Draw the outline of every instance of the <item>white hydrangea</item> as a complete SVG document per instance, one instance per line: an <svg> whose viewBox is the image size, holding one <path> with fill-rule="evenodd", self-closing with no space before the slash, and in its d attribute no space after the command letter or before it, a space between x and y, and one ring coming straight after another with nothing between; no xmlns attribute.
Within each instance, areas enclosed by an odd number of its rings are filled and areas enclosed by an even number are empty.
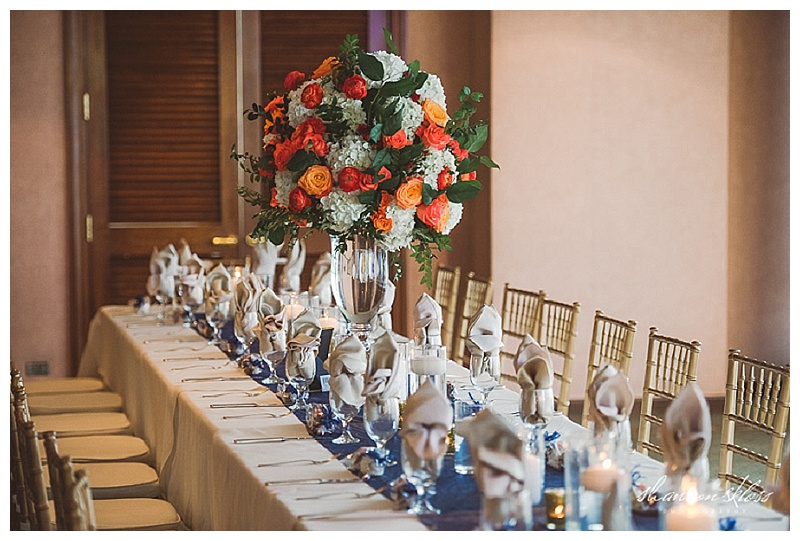
<svg viewBox="0 0 800 541"><path fill-rule="evenodd" d="M448 220L443 231L443 235L448 235L456 226L460 221L462 217L463 211L463 204L457 203L449 202L449 208L450 212Z"/></svg>
<svg viewBox="0 0 800 541"><path fill-rule="evenodd" d="M333 142L329 144L328 164L333 173L335 179L337 178L340 171L346 167L351 166L356 168L362 171L371 166L375 158L376 150L366 141L361 136L356 134L344 136L341 140Z"/></svg>
<svg viewBox="0 0 800 541"><path fill-rule="evenodd" d="M380 61L383 66L384 75L382 81L374 81L364 75L369 89L381 86L383 83L397 81L401 79L408 68L403 59L397 55L384 51L377 51L372 54Z"/></svg>
<svg viewBox="0 0 800 541"><path fill-rule="evenodd" d="M365 124L367 120L367 116L362 106L361 100L354 100L345 97L343 100L339 101L339 105L342 111L344 120L347 124L349 130L355 133L361 124Z"/></svg>
<svg viewBox="0 0 800 541"><path fill-rule="evenodd" d="M292 180L293 173L289 171L275 172L276 198L279 204L287 208L289 204L289 192L298 185Z"/></svg>
<svg viewBox="0 0 800 541"><path fill-rule="evenodd" d="M455 158L453 154L447 149L442 150L428 149L428 150L417 165L424 182L435 189L438 189L438 176L441 171L446 168L454 172L456 171Z"/></svg>
<svg viewBox="0 0 800 541"><path fill-rule="evenodd" d="M422 123L424 118L424 114L420 105L409 98L403 97L396 97L386 101L387 105L393 102L399 102L398 108L402 111L401 129L404 130L409 140L413 140L416 131Z"/></svg>
<svg viewBox="0 0 800 541"><path fill-rule="evenodd" d="M424 99L430 99L438 104L446 110L446 98L443 85L437 75L429 73L427 78L417 93L419 94L421 103Z"/></svg>
<svg viewBox="0 0 800 541"><path fill-rule="evenodd" d="M386 209L386 216L392 220L392 229L386 234L381 242L382 246L389 251L396 251L410 246L413 239L415 208L403 209L393 200Z"/></svg>
<svg viewBox="0 0 800 541"><path fill-rule="evenodd" d="M320 84L323 90L322 104L329 104L347 99L345 95L337 91L335 87L331 81L324 82L320 79L312 79L302 83L298 88L287 93L288 102L287 113L289 124L293 127L297 127L300 123L309 118L315 116L315 111L309 109L304 106L301 99L302 93L307 86L313 83Z"/></svg>
<svg viewBox="0 0 800 541"><path fill-rule="evenodd" d="M340 233L348 229L354 222L358 220L366 208L366 206L360 203L355 192L347 193L338 188L333 188L329 195L321 198L320 201L333 230Z"/></svg>

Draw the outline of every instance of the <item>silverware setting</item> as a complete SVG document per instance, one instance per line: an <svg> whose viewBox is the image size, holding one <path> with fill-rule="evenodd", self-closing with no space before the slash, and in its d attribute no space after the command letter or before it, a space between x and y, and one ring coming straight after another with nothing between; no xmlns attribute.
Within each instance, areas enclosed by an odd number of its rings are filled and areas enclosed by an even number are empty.
<svg viewBox="0 0 800 541"><path fill-rule="evenodd" d="M224 420L235 419L251 417L258 417L260 416L270 418L279 418L287 416L292 414L291 410L283 413L264 412L235 415L226 415L221 418Z"/></svg>
<svg viewBox="0 0 800 541"><path fill-rule="evenodd" d="M340 498L344 496L350 496L356 499L363 499L370 498L376 495L380 494L386 490L387 486L383 486L369 493L351 492L332 492L327 493L295 498L296 501L319 500L331 498ZM314 519L325 518L332 515L304 515L299 518Z"/></svg>
<svg viewBox="0 0 800 541"><path fill-rule="evenodd" d="M286 407L282 404L260 404L252 402L245 403L224 403L210 404L210 408L214 409L225 408L251 408L274 407Z"/></svg>
<svg viewBox="0 0 800 541"><path fill-rule="evenodd" d="M214 366L202 365L188 365L190 366L177 367L169 369L172 371L179 371L183 370L200 368L205 369L216 370L226 368L227 365L218 365Z"/></svg>
<svg viewBox="0 0 800 541"><path fill-rule="evenodd" d="M162 362L188 361L214 360L219 361L223 361L227 359L217 356L213 357L199 356L195 356L193 357L168 357L162 358Z"/></svg>
<svg viewBox="0 0 800 541"><path fill-rule="evenodd" d="M261 395L268 389L264 388L262 389L255 389L250 391L240 390L230 391L207 394L201 395L201 398L213 398L232 395L242 395L248 397L255 397Z"/></svg>
<svg viewBox="0 0 800 541"><path fill-rule="evenodd" d="M185 378L180 381L183 383L209 382L220 381L251 381L251 378L248 376L221 376L217 377L199 377Z"/></svg>
<svg viewBox="0 0 800 541"><path fill-rule="evenodd" d="M287 460L278 462L270 463L258 464L257 468L258 467L274 467L286 465L291 464L296 464L315 465L324 464L336 460L343 455L341 453L337 453L325 459L320 460L306 459L299 459Z"/></svg>
<svg viewBox="0 0 800 541"><path fill-rule="evenodd" d="M313 438L309 436L299 436L297 437L272 437L250 438L238 438L233 440L233 444L248 444L271 443L279 443L294 440L308 440Z"/></svg>
<svg viewBox="0 0 800 541"><path fill-rule="evenodd" d="M171 348L160 351L166 352L177 351L200 351L209 347L207 343L204 343L202 346L198 347L188 347L184 346L175 348Z"/></svg>
<svg viewBox="0 0 800 541"><path fill-rule="evenodd" d="M296 485L315 484L329 484L352 483L362 482L361 478L355 477L349 478L334 478L330 479L326 478L312 478L266 482L265 486Z"/></svg>
<svg viewBox="0 0 800 541"><path fill-rule="evenodd" d="M164 342L171 343L200 343L204 341L193 338L190 339L186 338L176 338L172 336L165 337L161 337L157 338L147 339L142 342L144 344L151 344Z"/></svg>

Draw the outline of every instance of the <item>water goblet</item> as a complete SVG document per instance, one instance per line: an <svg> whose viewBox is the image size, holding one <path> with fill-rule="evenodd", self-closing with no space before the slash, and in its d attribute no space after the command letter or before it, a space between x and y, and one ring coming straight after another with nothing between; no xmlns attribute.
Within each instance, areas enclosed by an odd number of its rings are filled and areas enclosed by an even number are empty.
<svg viewBox="0 0 800 541"><path fill-rule="evenodd" d="M430 498L433 489L438 479L444 457L444 452L434 459L421 459L409 447L409 443L404 439L401 446L401 460L403 472L417 491L417 496L412 506L408 509L409 513L420 515L433 514L441 514L440 510L432 505Z"/></svg>
<svg viewBox="0 0 800 541"><path fill-rule="evenodd" d="M266 355L262 355L262 357L266 362L270 371L270 374L268 378L264 379L262 383L267 384L280 384L286 381L277 374L277 366L285 359L286 351L274 351Z"/></svg>
<svg viewBox="0 0 800 541"><path fill-rule="evenodd" d="M250 348L257 338L254 330L238 330L234 325L234 335L237 341L238 345L236 349L237 353L240 352L237 356L235 360L236 365L241 368L245 359L246 359L251 355Z"/></svg>
<svg viewBox="0 0 800 541"><path fill-rule="evenodd" d="M499 356L488 353L471 354L470 359L470 381L481 393L481 401L485 403L489 393L499 385L501 376Z"/></svg>
<svg viewBox="0 0 800 541"><path fill-rule="evenodd" d="M216 301L212 299L206 299L206 319L213 332L211 339L209 341L209 345L222 346L221 331L224 326L231 318L232 301Z"/></svg>
<svg viewBox="0 0 800 541"><path fill-rule="evenodd" d="M309 375L308 371L303 369L303 366L299 363L294 362L290 363L286 363L286 376L291 382L297 391L297 397L294 403L287 407L292 411L299 410L305 410L307 405L308 387L313 380L315 375L313 371ZM290 352L286 354L292 354Z"/></svg>
<svg viewBox="0 0 800 541"><path fill-rule="evenodd" d="M336 418L342 422L342 431L341 435L334 439L331 443L338 444L360 443L360 439L352 435L350 431L350 424L353 419L358 413L362 406L355 406L339 400L333 393L329 393L329 402L333 413Z"/></svg>
<svg viewBox="0 0 800 541"><path fill-rule="evenodd" d="M387 467L396 465L395 461L390 460L386 444L395 434L399 427L399 397L380 398L374 395L370 395L366 397L363 413L364 426L367 434L376 444L376 453Z"/></svg>

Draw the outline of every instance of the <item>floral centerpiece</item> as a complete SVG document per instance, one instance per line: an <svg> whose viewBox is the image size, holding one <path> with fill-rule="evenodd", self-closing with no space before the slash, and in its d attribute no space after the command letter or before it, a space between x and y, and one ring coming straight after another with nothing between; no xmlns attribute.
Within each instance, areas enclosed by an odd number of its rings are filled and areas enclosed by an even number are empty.
<svg viewBox="0 0 800 541"><path fill-rule="evenodd" d="M246 186L239 188L239 194L249 203L260 208L252 236L280 245L287 235L294 241L304 227L334 235L342 243L358 234L373 238L392 255L398 278L400 249L410 248L423 273L422 284L432 287L432 249L451 250L449 234L462 218L462 203L476 196L482 187L475 174L479 166L498 167L489 157L476 155L487 139L488 127L485 122L470 122L483 95L465 86L459 94L460 108L450 117L447 112L446 97L440 78L420 70L418 60L407 64L397 53L390 34L384 31L389 51L365 52L358 45L358 36L346 35L338 55L325 59L310 77L298 71L289 72L284 81L285 92L269 94L266 105L255 104L247 112L249 120L262 120L264 129L262 154L238 153L234 146L232 154L253 182L266 182L269 189L263 192Z"/></svg>

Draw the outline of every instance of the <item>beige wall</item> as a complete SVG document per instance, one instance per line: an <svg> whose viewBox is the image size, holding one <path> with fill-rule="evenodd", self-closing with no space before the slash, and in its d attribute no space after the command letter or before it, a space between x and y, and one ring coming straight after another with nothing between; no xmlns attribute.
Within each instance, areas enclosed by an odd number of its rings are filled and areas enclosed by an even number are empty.
<svg viewBox="0 0 800 541"><path fill-rule="evenodd" d="M728 332L730 346L741 349L743 353L781 364L789 363L790 268L789 255L789 151L789 13L785 11L761 12L736 12L731 13L730 128L730 172L729 231L730 235Z"/></svg>
<svg viewBox="0 0 800 541"><path fill-rule="evenodd" d="M727 345L728 79L728 12L493 12L492 85L496 93L492 103L493 157L503 168L494 176L492 190L492 259L498 307L504 281L524 289L544 289L557 300L581 302L572 398L582 398L594 310L601 309L610 316L639 322L630 376L634 389L641 392L649 326L657 326L663 334L703 342L698 381L706 395L723 395Z"/></svg>
<svg viewBox="0 0 800 541"><path fill-rule="evenodd" d="M70 370L69 324L69 258L68 254L69 224L66 166L66 143L63 87L64 75L61 13L57 11L10 11L10 92L10 291L9 315L11 360L23 371L26 362L48 360L51 366L51 374L64 375Z"/></svg>

